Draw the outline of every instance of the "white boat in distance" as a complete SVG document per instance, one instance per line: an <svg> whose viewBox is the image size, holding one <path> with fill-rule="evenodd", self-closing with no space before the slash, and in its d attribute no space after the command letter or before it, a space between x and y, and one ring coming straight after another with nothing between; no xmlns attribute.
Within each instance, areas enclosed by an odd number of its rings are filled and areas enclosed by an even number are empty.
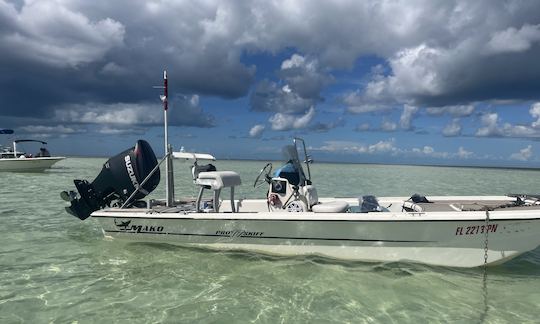
<svg viewBox="0 0 540 324"><path fill-rule="evenodd" d="M212 164L200 165L199 161L215 159L208 154L173 152L165 137L167 154L159 163L148 143L141 140L133 147L108 160L97 178L91 183L84 180L74 180L78 191L63 192L61 197L72 204L65 210L81 219L92 217L98 220L106 237L145 242L161 242L223 250L243 250L283 256L317 255L336 259L375 262L413 262L452 267L471 267L500 264L528 251L536 249L540 244L540 195L517 195L480 197L401 197L319 198L310 174L310 159L303 140L295 137L293 145L285 146L286 164L272 174L272 165L268 162L252 185L256 188L267 185L267 195L261 199L240 199L234 195L234 188L242 183L241 177L234 171L218 171ZM193 160L192 174L194 183L199 189L199 197L174 199L172 158ZM166 200L141 200L160 183L159 165L166 160ZM230 191L229 196L221 195L224 190ZM167 101L165 91L164 102L166 115ZM299 159L300 152L303 156L303 162ZM211 193L206 199L204 192Z"/></svg>
<svg viewBox="0 0 540 324"><path fill-rule="evenodd" d="M0 146L0 172L5 171L28 172L40 172L50 168L53 165L59 161L65 159L65 157L52 157L49 152L45 147L41 147L39 152L34 155L23 152L17 150L17 144L25 142L35 142L46 146L46 142L38 140L29 140L26 139L22 140L17 140L13 141L13 148ZM4 132L9 130L1 130Z"/></svg>

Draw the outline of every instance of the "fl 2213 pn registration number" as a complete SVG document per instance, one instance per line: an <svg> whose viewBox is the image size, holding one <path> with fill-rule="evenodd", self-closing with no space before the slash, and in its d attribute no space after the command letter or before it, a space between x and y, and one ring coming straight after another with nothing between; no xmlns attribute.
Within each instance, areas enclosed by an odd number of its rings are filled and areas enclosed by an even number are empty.
<svg viewBox="0 0 540 324"><path fill-rule="evenodd" d="M487 225L483 225L463 226L459 226L456 228L455 235L471 235L482 234L486 233L486 231L489 233L493 233L497 232L498 224L491 224Z"/></svg>

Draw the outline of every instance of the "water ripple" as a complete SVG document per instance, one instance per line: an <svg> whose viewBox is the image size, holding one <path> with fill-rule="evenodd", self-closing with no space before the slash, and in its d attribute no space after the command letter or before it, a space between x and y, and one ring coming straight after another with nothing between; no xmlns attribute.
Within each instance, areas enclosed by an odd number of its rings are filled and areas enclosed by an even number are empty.
<svg viewBox="0 0 540 324"><path fill-rule="evenodd" d="M315 256L303 257L278 257L238 251L212 252L204 249L158 244L130 243L104 240L98 223L92 219L82 222L64 212L65 203L59 199L59 192L73 187L73 178L92 179L106 159L70 159L49 172L36 175L8 173L2 175L9 187L0 186L0 259L0 323L113 323L117 322L128 323L209 323L422 323L477 322L483 315L483 269L457 269L406 263L373 263L337 261ZM532 170L495 170L394 166L321 164L313 164L312 174L317 181L320 195L348 196L351 192L381 195L401 195L414 192L442 194L503 194L510 191L535 192L540 172ZM501 323L536 322L540 303L540 248L500 266L488 268L488 292L486 322ZM235 161L219 161L218 168L238 171L244 179L254 179L261 167L259 162ZM196 195L188 172L178 174L179 195ZM260 197L265 192L255 192L247 184L238 189L240 197ZM392 187L382 187L388 178L394 179ZM164 190L160 187L152 195L160 198ZM186 164L177 164L175 170L187 170ZM470 186L462 186L476 178Z"/></svg>

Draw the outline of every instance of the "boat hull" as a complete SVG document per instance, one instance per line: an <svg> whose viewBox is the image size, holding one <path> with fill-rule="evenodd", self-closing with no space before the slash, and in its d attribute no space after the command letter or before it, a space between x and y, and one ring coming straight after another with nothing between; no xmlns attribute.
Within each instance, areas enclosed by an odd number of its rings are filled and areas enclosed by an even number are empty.
<svg viewBox="0 0 540 324"><path fill-rule="evenodd" d="M50 168L53 165L61 160L66 159L63 157L40 157L36 158L6 158L0 159L0 171L6 171L29 172L40 172Z"/></svg>
<svg viewBox="0 0 540 324"><path fill-rule="evenodd" d="M471 212L466 214L444 213L424 213L420 216L414 213L400 213L333 214L293 213L240 213L208 214L200 213L188 214L168 213L150 214L144 211L111 209L95 212L92 216L98 219L106 237L145 242L157 242L204 247L214 249L243 250L276 255L292 256L301 255L318 255L334 259L375 262L416 262L440 266L467 267L483 266L484 262L487 230L488 264L493 265L501 263L539 246L540 219L537 211L525 211L519 214L504 212L491 212L489 224L485 225L485 212Z"/></svg>

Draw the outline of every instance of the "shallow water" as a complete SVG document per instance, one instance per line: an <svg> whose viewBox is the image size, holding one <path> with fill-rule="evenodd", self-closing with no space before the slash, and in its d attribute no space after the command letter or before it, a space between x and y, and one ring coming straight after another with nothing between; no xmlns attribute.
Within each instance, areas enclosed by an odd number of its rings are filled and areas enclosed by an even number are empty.
<svg viewBox="0 0 540 324"><path fill-rule="evenodd" d="M54 169L42 174L0 173L0 323L149 323L158 322L181 323L356 323L478 323L483 317L487 323L538 323L540 312L540 249L523 255L501 266L489 268L486 314L482 286L483 269L455 269L403 263L377 263L341 262L315 257L279 258L244 252L217 252L159 244L128 243L105 240L96 221L91 219L83 222L65 213L59 191L73 188L73 178L93 179L106 159L70 158L58 164ZM513 192L539 193L540 171L529 170L372 165L337 164L321 163L312 165L312 175L320 196L358 196L366 193L384 196L407 196L416 192L428 195L498 195ZM263 197L266 188L252 189L253 181L265 163L249 161L218 161L217 168L238 171L244 183L238 191L240 197ZM175 161L177 196L194 196L196 192L189 175L189 164ZM160 186L151 196L161 199L164 189Z"/></svg>

